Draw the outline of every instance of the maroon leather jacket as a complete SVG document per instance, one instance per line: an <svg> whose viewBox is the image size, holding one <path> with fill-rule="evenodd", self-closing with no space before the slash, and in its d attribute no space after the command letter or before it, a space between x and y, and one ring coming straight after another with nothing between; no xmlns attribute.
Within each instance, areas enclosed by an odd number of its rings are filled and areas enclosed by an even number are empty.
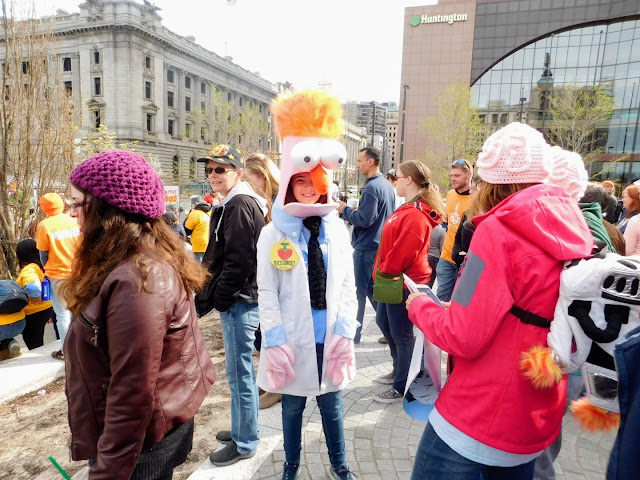
<svg viewBox="0 0 640 480"><path fill-rule="evenodd" d="M96 463L90 470L89 479L129 479L137 463L142 448L158 443L167 432L193 418L215 380L215 371L199 328L192 294L184 291L173 267L148 258L145 262L149 269L147 288L139 291L133 264L126 262L118 266L106 279L96 297L79 316L73 319L65 343L66 387L69 423L72 435L71 455L74 460L95 459Z"/></svg>

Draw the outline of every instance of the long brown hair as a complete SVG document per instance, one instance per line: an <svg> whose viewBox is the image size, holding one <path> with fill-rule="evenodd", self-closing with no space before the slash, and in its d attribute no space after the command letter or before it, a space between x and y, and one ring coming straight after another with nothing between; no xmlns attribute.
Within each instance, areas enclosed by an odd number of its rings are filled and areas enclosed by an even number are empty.
<svg viewBox="0 0 640 480"><path fill-rule="evenodd" d="M74 185L78 190L83 192L88 200L81 230L81 237L73 262L71 275L61 283L61 295L74 315L78 315L98 293L107 276L118 266L125 261L132 261L139 276L138 291L147 291L148 268L143 257L150 257L173 267L186 292L200 289L206 280L207 272L194 257L186 249L184 243L161 218L153 219L125 212L92 195L88 192Z"/></svg>
<svg viewBox="0 0 640 480"><path fill-rule="evenodd" d="M403 175L411 178L416 185L420 186L419 194L423 201L433 210L444 219L445 213L445 208L441 197L434 184L430 184L431 173L429 168L424 163L413 160L401 163L399 166L399 170Z"/></svg>
<svg viewBox="0 0 640 480"><path fill-rule="evenodd" d="M631 201L630 205L625 214L625 218L629 218L632 213L635 212L640 211L640 189L636 186L632 184L626 187L622 194L626 191Z"/></svg>
<svg viewBox="0 0 640 480"><path fill-rule="evenodd" d="M271 212L274 196L278 193L279 187L279 181L277 177L277 168L272 160L264 154L256 153L249 156L245 162L245 170L251 170L252 172L261 176L265 179L265 187L263 189L250 180L245 175L245 178L250 184L256 193L267 200L268 214L264 217L268 224L271 220Z"/></svg>
<svg viewBox="0 0 640 480"><path fill-rule="evenodd" d="M467 218L472 221L472 217L486 213L510 196L517 192L537 184L531 183L493 184L483 181L478 192L471 201L467 211Z"/></svg>

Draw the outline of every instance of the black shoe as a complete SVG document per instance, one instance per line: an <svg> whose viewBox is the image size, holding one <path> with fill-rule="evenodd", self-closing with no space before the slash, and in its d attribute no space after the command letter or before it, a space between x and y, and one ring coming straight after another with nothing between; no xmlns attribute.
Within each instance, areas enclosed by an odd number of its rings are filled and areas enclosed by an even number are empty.
<svg viewBox="0 0 640 480"><path fill-rule="evenodd" d="M299 466L299 464L295 464L291 465L286 462L284 464L283 474L281 478L281 480L296 480L298 476Z"/></svg>
<svg viewBox="0 0 640 480"><path fill-rule="evenodd" d="M229 431L219 431L216 436L216 440L220 443L225 445L230 443L232 441L231 436L231 432Z"/></svg>
<svg viewBox="0 0 640 480"><path fill-rule="evenodd" d="M247 454L243 454L238 451L235 442L231 441L222 449L212 453L210 456L210 460L212 464L219 466L224 466L233 464L240 460L252 457L256 454L257 450L253 452Z"/></svg>
<svg viewBox="0 0 640 480"><path fill-rule="evenodd" d="M358 477L350 470L348 466L344 465L337 469L331 468L331 474L334 479L345 480L352 480Z"/></svg>

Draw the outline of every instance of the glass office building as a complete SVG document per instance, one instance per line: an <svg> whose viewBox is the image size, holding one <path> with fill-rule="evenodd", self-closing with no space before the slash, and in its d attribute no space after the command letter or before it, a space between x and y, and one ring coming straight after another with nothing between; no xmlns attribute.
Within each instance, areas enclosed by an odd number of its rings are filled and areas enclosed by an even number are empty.
<svg viewBox="0 0 640 480"><path fill-rule="evenodd" d="M549 120L548 97L562 92L563 87L571 86L584 87L599 86L613 97L615 108L612 118L599 122L596 131L597 145L602 153L592 165L591 174L600 179L616 179L623 182L629 177L629 163L635 151L639 151L640 143L638 136L638 116L640 104L640 20L628 20L605 24L597 24L561 32L536 41L512 53L492 67L479 78L472 87L472 103L478 107L482 116L491 129L496 129L512 121L522 120L546 133L545 123ZM640 161L633 163L631 178L640 179Z"/></svg>

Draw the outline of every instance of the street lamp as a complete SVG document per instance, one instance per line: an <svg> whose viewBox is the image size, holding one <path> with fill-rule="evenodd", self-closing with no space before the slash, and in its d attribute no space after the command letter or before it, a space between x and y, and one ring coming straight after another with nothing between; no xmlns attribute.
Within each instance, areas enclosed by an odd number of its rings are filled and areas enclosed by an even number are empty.
<svg viewBox="0 0 640 480"><path fill-rule="evenodd" d="M402 124L401 137L400 148L399 163L403 163L404 143L405 129L406 107L406 100L407 90L410 88L408 84L404 84L402 88L403 88L402 119Z"/></svg>
<svg viewBox="0 0 640 480"><path fill-rule="evenodd" d="M523 107L524 103L527 99L523 96L524 94L524 85L521 90L520 104L519 121L521 123L522 123Z"/></svg>

